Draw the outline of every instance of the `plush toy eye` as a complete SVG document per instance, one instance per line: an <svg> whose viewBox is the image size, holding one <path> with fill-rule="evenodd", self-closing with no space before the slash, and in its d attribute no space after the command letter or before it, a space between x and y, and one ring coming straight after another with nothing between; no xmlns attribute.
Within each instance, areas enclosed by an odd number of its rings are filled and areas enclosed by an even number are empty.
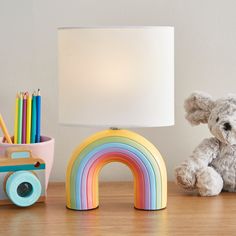
<svg viewBox="0 0 236 236"><path fill-rule="evenodd" d="M219 121L219 117L217 117L216 122L218 122Z"/></svg>

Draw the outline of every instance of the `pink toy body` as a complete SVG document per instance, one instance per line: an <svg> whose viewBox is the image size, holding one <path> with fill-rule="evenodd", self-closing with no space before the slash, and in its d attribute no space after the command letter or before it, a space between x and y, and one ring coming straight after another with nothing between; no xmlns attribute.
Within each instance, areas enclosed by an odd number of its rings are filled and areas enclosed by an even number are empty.
<svg viewBox="0 0 236 236"><path fill-rule="evenodd" d="M40 143L24 144L14 144L4 143L2 142L2 138L0 138L0 158L5 156L6 149L10 147L26 147L32 151L32 155L36 157L40 157L46 164L46 188L47 188L51 171L53 163L54 157L54 142L55 142L53 138L45 136L41 136L41 141Z"/></svg>

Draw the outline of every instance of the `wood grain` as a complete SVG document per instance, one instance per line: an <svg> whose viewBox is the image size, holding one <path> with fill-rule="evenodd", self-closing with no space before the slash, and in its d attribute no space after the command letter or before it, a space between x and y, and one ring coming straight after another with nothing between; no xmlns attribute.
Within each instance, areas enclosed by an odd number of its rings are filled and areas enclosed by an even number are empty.
<svg viewBox="0 0 236 236"><path fill-rule="evenodd" d="M168 207L160 211L142 211L133 209L133 188L132 183L126 183L115 182L111 183L100 183L100 207L95 210L82 212L69 210L65 208L65 188L63 183L53 183L49 185L48 194L48 198L46 203L38 203L31 207L22 209L13 205L0 207L0 235L85 235L165 235L236 235L236 193L223 193L219 196L215 197L202 197L185 193L180 190L172 183L168 183Z"/></svg>

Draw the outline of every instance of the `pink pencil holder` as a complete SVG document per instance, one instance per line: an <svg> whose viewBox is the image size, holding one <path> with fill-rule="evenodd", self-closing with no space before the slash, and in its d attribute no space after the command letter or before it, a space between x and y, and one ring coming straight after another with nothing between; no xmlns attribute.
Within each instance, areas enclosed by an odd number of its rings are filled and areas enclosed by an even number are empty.
<svg viewBox="0 0 236 236"><path fill-rule="evenodd" d="M42 159L46 164L46 188L47 188L51 171L53 163L54 157L54 144L55 142L53 138L45 136L41 136L41 141L40 143L24 144L15 144L3 143L3 138L0 138L0 158L5 156L5 151L6 153L7 148L12 147L22 147L27 148L30 150L31 150L33 157L37 157Z"/></svg>

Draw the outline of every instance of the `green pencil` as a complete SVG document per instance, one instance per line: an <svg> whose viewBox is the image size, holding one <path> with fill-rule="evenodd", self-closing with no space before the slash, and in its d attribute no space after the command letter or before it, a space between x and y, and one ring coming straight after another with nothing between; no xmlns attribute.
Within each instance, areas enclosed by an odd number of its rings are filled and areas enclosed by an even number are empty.
<svg viewBox="0 0 236 236"><path fill-rule="evenodd" d="M37 123L36 118L37 113L36 106L36 92L34 92L32 96L32 112L31 117L32 115L31 126L31 143L35 143L36 141L36 121Z"/></svg>
<svg viewBox="0 0 236 236"><path fill-rule="evenodd" d="M23 102L23 97L22 93L20 93L18 103L18 136L17 143L20 144L22 143L22 118Z"/></svg>

